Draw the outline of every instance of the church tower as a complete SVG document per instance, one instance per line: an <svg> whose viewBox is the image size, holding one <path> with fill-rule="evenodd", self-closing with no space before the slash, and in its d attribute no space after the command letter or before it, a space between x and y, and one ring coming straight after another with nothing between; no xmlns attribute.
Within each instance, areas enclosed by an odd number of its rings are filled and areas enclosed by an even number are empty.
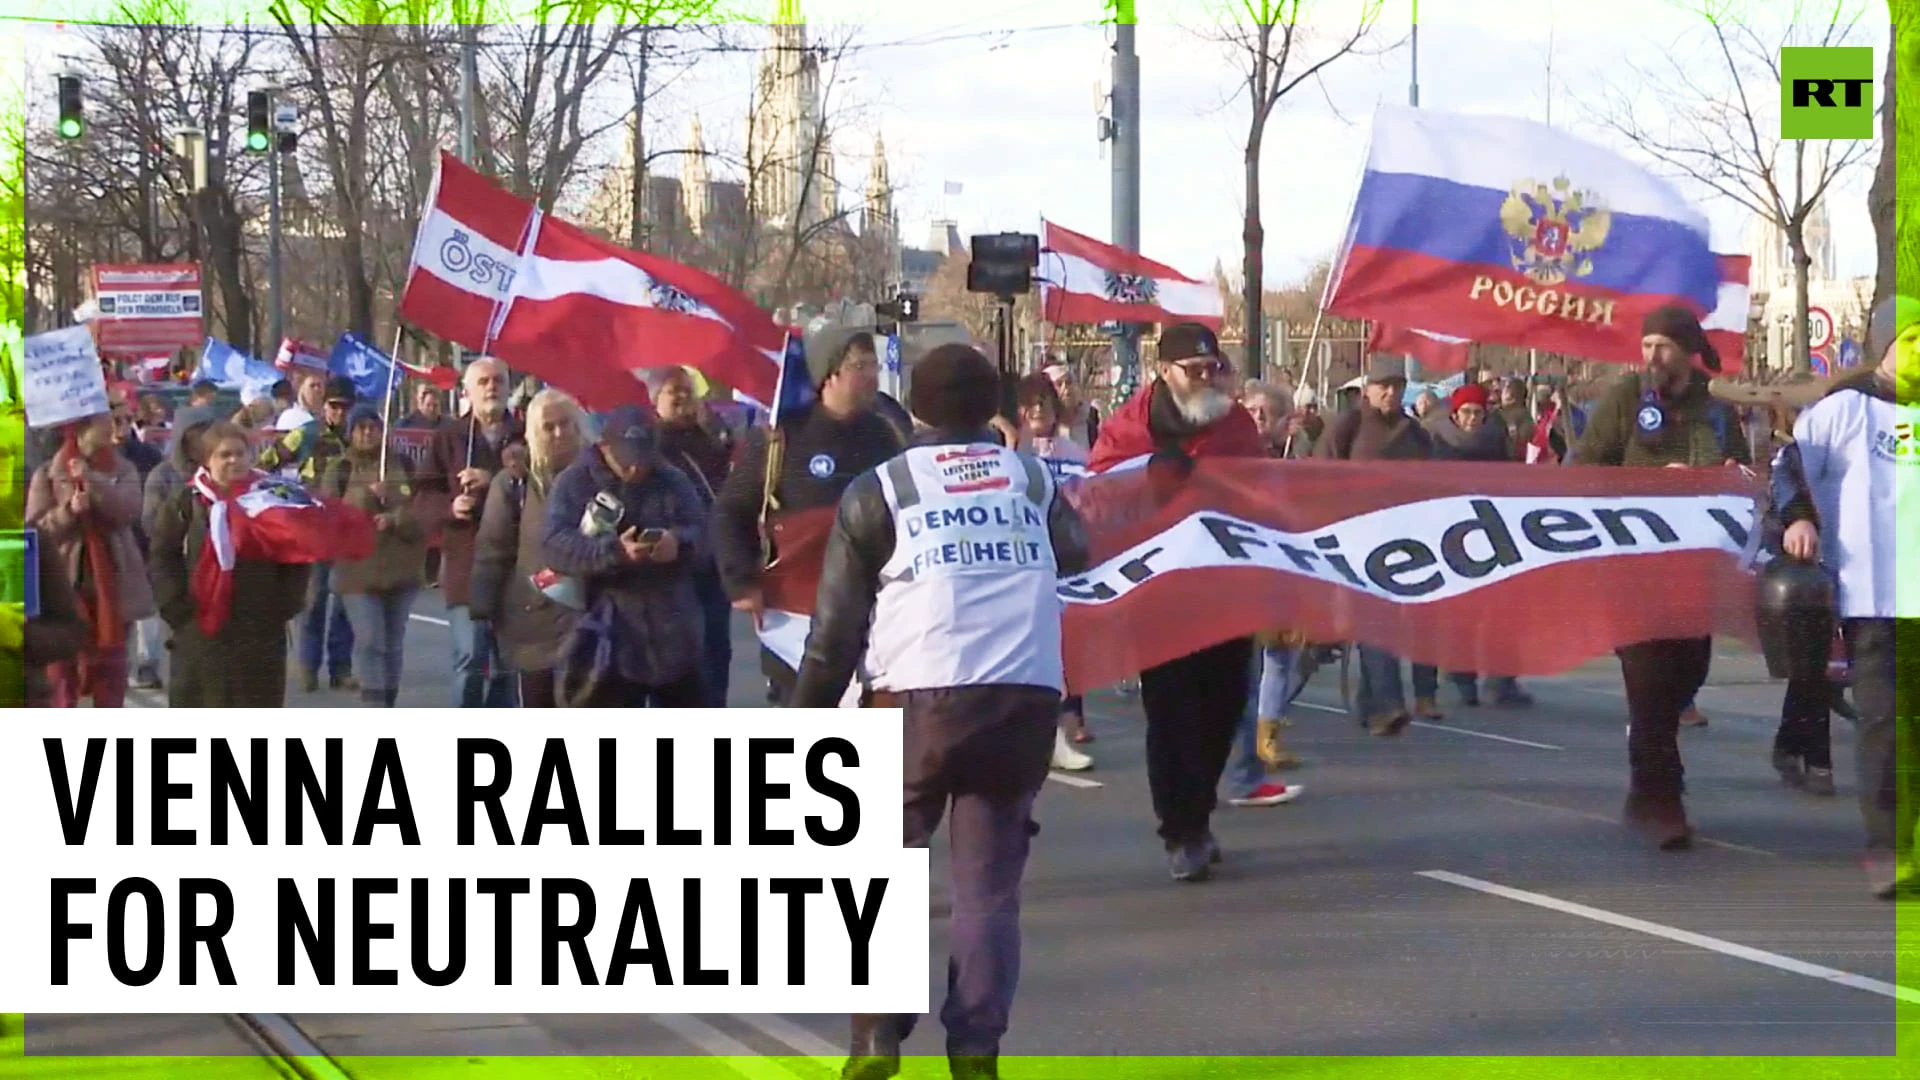
<svg viewBox="0 0 1920 1080"><path fill-rule="evenodd" d="M691 120L687 150L680 172L680 191L684 218L693 236L703 236L706 220L712 200L707 163L699 117L696 113Z"/></svg>
<svg viewBox="0 0 1920 1080"><path fill-rule="evenodd" d="M832 178L831 151L826 147L819 110L819 57L808 45L798 0L780 0L768 46L761 57L751 120L749 164L753 213L766 222L791 222L798 211L802 227L818 222L824 209L837 207L838 193Z"/></svg>
<svg viewBox="0 0 1920 1080"><path fill-rule="evenodd" d="M891 246L897 233L897 223L894 216L891 186L883 136L876 134L867 183L861 226L862 236L879 238Z"/></svg>

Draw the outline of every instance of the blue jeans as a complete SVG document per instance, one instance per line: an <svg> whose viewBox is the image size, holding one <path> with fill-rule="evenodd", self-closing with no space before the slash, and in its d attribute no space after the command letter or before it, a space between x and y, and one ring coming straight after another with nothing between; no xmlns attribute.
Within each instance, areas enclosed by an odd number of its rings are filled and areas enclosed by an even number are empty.
<svg viewBox="0 0 1920 1080"><path fill-rule="evenodd" d="M1406 712L1406 704L1401 672L1401 658L1383 649L1363 644L1358 647L1360 674L1354 705L1357 717L1363 723L1374 718ZM1435 699L1438 693L1438 670L1433 665L1412 664L1413 697Z"/></svg>
<svg viewBox="0 0 1920 1080"><path fill-rule="evenodd" d="M372 701L400 689L403 664L403 644L412 607L419 592L415 587L388 592L342 595L340 599L352 624L355 637L355 666L358 671L363 693Z"/></svg>
<svg viewBox="0 0 1920 1080"><path fill-rule="evenodd" d="M1293 699L1302 687L1298 683L1300 649L1263 648L1256 651L1252 667L1247 708L1236 731L1234 754L1226 772L1232 798L1245 797L1266 781L1266 769L1257 752L1257 722L1259 718L1284 719Z"/></svg>
<svg viewBox="0 0 1920 1080"><path fill-rule="evenodd" d="M452 700L455 708L514 708L517 704L517 680L501 655L489 626L472 622L467 605L447 609L452 653Z"/></svg>
<svg viewBox="0 0 1920 1080"><path fill-rule="evenodd" d="M1486 689L1489 697L1496 702L1506 700L1518 691L1517 679L1512 676L1496 676L1487 676ZM1453 672L1449 677L1463 697L1471 697L1477 694L1478 677L1476 673Z"/></svg>
<svg viewBox="0 0 1920 1080"><path fill-rule="evenodd" d="M704 707L727 708L732 656L731 636L732 614L731 603L717 571L699 573L695 577L695 589L704 615L703 690L702 699Z"/></svg>
<svg viewBox="0 0 1920 1080"><path fill-rule="evenodd" d="M346 612L332 588L332 564L314 564L310 585L311 605L295 620L299 663L306 671L321 675L324 655L325 665L324 673L334 677L344 677L352 671L353 629Z"/></svg>

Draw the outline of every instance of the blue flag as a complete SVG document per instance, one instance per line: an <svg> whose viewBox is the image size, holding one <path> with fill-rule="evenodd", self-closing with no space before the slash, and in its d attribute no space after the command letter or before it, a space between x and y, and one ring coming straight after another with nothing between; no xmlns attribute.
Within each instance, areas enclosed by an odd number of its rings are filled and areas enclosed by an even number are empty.
<svg viewBox="0 0 1920 1080"><path fill-rule="evenodd" d="M339 338L329 358L329 370L332 375L349 379L353 382L358 397L364 400L377 401L384 398L393 375L391 357L353 332L348 332Z"/></svg>
<svg viewBox="0 0 1920 1080"><path fill-rule="evenodd" d="M251 385L270 387L285 377L270 364L253 358L224 342L210 337L204 345L193 377L193 381L210 381L226 390L243 389Z"/></svg>
<svg viewBox="0 0 1920 1080"><path fill-rule="evenodd" d="M787 338L782 366L771 411L769 426L777 429L785 417L811 405L816 396L805 355L804 344L798 335L790 334Z"/></svg>

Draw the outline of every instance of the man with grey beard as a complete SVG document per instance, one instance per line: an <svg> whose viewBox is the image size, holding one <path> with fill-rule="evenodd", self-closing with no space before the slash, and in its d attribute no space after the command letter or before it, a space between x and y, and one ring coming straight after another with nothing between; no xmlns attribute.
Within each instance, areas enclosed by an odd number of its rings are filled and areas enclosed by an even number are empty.
<svg viewBox="0 0 1920 1080"><path fill-rule="evenodd" d="M1141 697L1147 720L1146 754L1151 795L1172 878L1186 882L1204 881L1222 855L1209 826L1217 790L1247 698L1253 639L1240 637L1146 669L1140 675ZM1251 416L1228 392L1234 370L1222 357L1213 331L1195 322L1164 327L1158 342L1157 377L1103 422L1088 467L1097 472L1143 459L1156 497L1165 502L1187 480L1197 459L1211 457L1264 458L1267 449Z"/></svg>

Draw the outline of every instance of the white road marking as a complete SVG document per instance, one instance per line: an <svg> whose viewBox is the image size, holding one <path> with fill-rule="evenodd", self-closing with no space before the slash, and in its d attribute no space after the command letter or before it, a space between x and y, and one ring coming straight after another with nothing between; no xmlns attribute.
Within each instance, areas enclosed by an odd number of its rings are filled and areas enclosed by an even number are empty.
<svg viewBox="0 0 1920 1080"><path fill-rule="evenodd" d="M1449 732L1550 751L1564 751L1564 747L1448 725L1414 721L1413 726ZM1295 700L1290 707L1347 716L1351 715L1347 709L1310 702Z"/></svg>
<svg viewBox="0 0 1920 1080"><path fill-rule="evenodd" d="M726 1063L749 1080L799 1080L795 1073L712 1025L691 1015L669 1014L654 1014L647 1018L673 1032L711 1056L730 1059Z"/></svg>
<svg viewBox="0 0 1920 1080"><path fill-rule="evenodd" d="M1046 779L1072 787L1084 789L1096 789L1104 786L1101 782L1095 781L1072 775L1053 771L1049 771Z"/></svg>
<svg viewBox="0 0 1920 1080"><path fill-rule="evenodd" d="M1549 751L1564 751L1564 747L1505 736L1492 733L1442 724L1438 724L1422 721L1413 721L1412 726L1448 732Z"/></svg>
<svg viewBox="0 0 1920 1080"><path fill-rule="evenodd" d="M450 621L426 615L414 613L409 615L409 619L445 628L450 628Z"/></svg>
<svg viewBox="0 0 1920 1080"><path fill-rule="evenodd" d="M1920 991L1792 958L1763 950L1537 893L1512 888L1446 871L1418 871L1419 876L1519 902L1638 932L1789 972L1911 1003L1920 1003Z"/></svg>
<svg viewBox="0 0 1920 1080"><path fill-rule="evenodd" d="M845 1048L837 1046L808 1029L781 1016L770 1014L731 1014L738 1020L824 1066L830 1071L837 1072L845 1062L847 1055Z"/></svg>
<svg viewBox="0 0 1920 1080"><path fill-rule="evenodd" d="M1556 811L1612 825L1620 825L1620 820L1616 817L1545 803L1541 803L1492 792L1482 791L1486 797L1534 809ZM1775 858L1782 857L1779 853L1702 836L1696 833L1694 838L1696 842L1729 850Z"/></svg>

